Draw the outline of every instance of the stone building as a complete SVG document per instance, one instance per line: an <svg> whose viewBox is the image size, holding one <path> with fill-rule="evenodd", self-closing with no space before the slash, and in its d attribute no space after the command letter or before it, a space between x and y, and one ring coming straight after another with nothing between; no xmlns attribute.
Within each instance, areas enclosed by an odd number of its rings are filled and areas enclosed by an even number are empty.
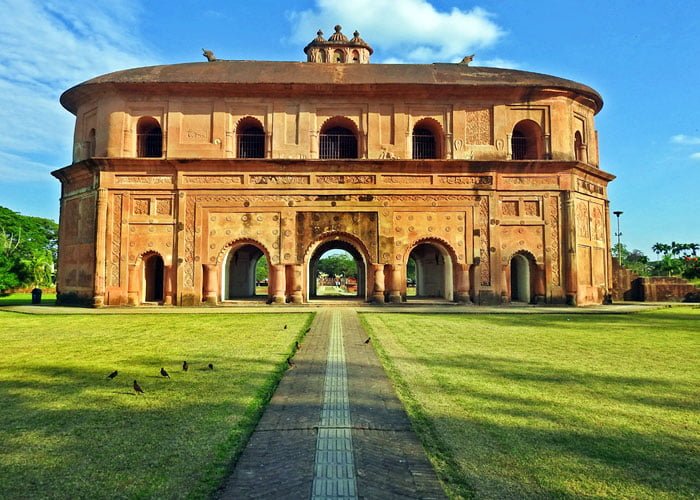
<svg viewBox="0 0 700 500"><path fill-rule="evenodd" d="M601 170L594 116L604 105L599 94L588 86L552 76L513 70L469 66L469 59L457 64L370 64L372 49L357 33L347 38L338 26L328 40L321 33L306 46L307 62L233 61L221 60L130 69L100 76L71 88L62 95L61 102L76 118L73 164L52 173L62 182L58 284L60 301L86 300L98 305L158 303L184 305L218 303L255 293L255 262L264 255L270 267L269 299L275 303L313 301L317 259L328 249L347 250L359 264L358 297L368 301L406 301L406 266L410 258L417 264L417 296L481 304L514 301L581 304L601 303L611 288L610 226L606 184L615 177Z"/></svg>

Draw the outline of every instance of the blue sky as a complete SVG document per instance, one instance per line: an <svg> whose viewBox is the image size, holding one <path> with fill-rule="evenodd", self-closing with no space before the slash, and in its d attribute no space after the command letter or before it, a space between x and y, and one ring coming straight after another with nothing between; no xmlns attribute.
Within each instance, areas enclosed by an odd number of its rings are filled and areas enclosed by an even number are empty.
<svg viewBox="0 0 700 500"><path fill-rule="evenodd" d="M48 172L70 163L74 117L59 106L60 92L79 82L110 71L143 65L203 61L201 47L210 49L223 59L304 60L302 49L320 27L329 36L335 24L342 24L347 34L357 29L375 50L372 62L453 62L470 53L478 54L473 65L508 67L562 76L590 85L601 93L606 104L595 120L600 137L601 168L618 176L610 185L611 210L622 210L622 241L651 255L651 246L658 241L700 242L700 25L697 21L697 1L588 1L584 2L491 0L477 2L430 0L323 0L301 1L260 0L253 2L202 0L167 2L68 0L0 0L0 204L25 214L58 219L60 185Z"/></svg>

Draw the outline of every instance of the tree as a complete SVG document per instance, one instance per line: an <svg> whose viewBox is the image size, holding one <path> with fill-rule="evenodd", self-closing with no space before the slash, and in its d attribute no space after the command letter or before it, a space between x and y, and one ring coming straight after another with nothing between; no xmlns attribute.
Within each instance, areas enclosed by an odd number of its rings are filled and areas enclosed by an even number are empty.
<svg viewBox="0 0 700 500"><path fill-rule="evenodd" d="M54 272L57 255L57 245L58 225L53 221L42 218L25 216L0 206L0 291L25 286L52 286L54 281Z"/></svg>
<svg viewBox="0 0 700 500"><path fill-rule="evenodd" d="M256 266L256 272L255 270L256 276L256 282L261 282L269 277L269 272L267 260L264 255L258 259Z"/></svg>
<svg viewBox="0 0 700 500"><path fill-rule="evenodd" d="M357 278L358 274L357 264L354 259L348 253L345 252L341 253L324 255L319 259L317 268L319 272L323 272L332 277L339 276L352 277Z"/></svg>
<svg viewBox="0 0 700 500"><path fill-rule="evenodd" d="M700 245L696 243L681 243L673 241L669 244L661 243L657 243L652 246L652 250L662 258L658 261L651 264L657 273L672 276L681 276L687 279L691 279L700 278L700 262L697 255L700 250Z"/></svg>

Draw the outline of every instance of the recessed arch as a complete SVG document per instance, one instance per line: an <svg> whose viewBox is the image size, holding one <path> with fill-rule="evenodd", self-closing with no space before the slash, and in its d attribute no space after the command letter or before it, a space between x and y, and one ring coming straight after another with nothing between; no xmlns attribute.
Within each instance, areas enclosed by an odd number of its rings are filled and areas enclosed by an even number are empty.
<svg viewBox="0 0 700 500"><path fill-rule="evenodd" d="M95 157L96 151L96 128L91 128L88 133L87 140L87 153L89 158Z"/></svg>
<svg viewBox="0 0 700 500"><path fill-rule="evenodd" d="M415 264L415 297L420 298L442 298L448 300L453 300L456 280L456 265L458 261L455 251L447 242L438 238L424 238L413 242L408 248L404 258L404 269L407 270L409 259L413 260ZM403 274L407 276L407 271Z"/></svg>
<svg viewBox="0 0 700 500"><path fill-rule="evenodd" d="M257 119L251 116L247 116L238 121L236 128L237 158L265 158L265 132L262 123Z"/></svg>
<svg viewBox="0 0 700 500"><path fill-rule="evenodd" d="M585 147L582 136L581 132L577 130L574 135L574 153L576 161L586 162L585 155Z"/></svg>
<svg viewBox="0 0 700 500"><path fill-rule="evenodd" d="M319 159L354 159L358 158L358 136L359 134L357 125L350 118L339 116L335 116L325 121L321 128L319 138Z"/></svg>
<svg viewBox="0 0 700 500"><path fill-rule="evenodd" d="M143 291L142 302L153 302L160 303L164 301L165 279L165 265L163 257L157 252L153 251L149 251L141 256L143 267Z"/></svg>
<svg viewBox="0 0 700 500"><path fill-rule="evenodd" d="M539 124L529 119L518 121L514 126L511 138L511 156L513 160L531 160L542 159L544 151L542 130Z"/></svg>
<svg viewBox="0 0 700 500"><path fill-rule="evenodd" d="M230 242L222 248L217 256L216 264L220 265L221 287L220 291L222 300L228 300L244 298L253 298L258 296L257 289L256 269L260 259L264 259L267 264L268 274L264 277L265 285L269 284L269 269L270 258L269 253L265 246L256 240L248 239L241 239ZM267 291L260 296L269 296L269 287Z"/></svg>
<svg viewBox="0 0 700 500"><path fill-rule="evenodd" d="M137 123L137 157L154 158L162 157L163 145L163 136L162 129L158 121L154 117L148 116L140 118Z"/></svg>
<svg viewBox="0 0 700 500"><path fill-rule="evenodd" d="M509 295L510 302L519 302L530 303L534 297L533 288L533 279L535 275L535 259L529 252L523 251L519 251L512 255L509 262L510 271L509 276L509 282L510 286Z"/></svg>
<svg viewBox="0 0 700 500"><path fill-rule="evenodd" d="M345 63L345 59L346 60L344 51L340 49L336 49L333 53L334 62L337 63Z"/></svg>
<svg viewBox="0 0 700 500"><path fill-rule="evenodd" d="M353 50L352 53L352 62L355 63L359 63L361 62L360 58L360 54L358 50Z"/></svg>
<svg viewBox="0 0 700 500"><path fill-rule="evenodd" d="M415 122L412 133L412 159L436 159L443 158L443 151L444 135L442 127L439 122L432 118L424 118Z"/></svg>

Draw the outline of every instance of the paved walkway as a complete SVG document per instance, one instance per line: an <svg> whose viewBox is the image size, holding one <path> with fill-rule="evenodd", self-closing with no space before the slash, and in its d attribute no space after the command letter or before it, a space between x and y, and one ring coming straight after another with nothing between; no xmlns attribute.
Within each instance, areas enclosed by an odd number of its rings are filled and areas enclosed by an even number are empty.
<svg viewBox="0 0 700 500"><path fill-rule="evenodd" d="M364 343L366 336L355 311L344 308L320 310L294 361L297 366L286 373L219 497L223 499L258 498L330 499L335 498L445 498L444 494L403 409L371 346Z"/></svg>

